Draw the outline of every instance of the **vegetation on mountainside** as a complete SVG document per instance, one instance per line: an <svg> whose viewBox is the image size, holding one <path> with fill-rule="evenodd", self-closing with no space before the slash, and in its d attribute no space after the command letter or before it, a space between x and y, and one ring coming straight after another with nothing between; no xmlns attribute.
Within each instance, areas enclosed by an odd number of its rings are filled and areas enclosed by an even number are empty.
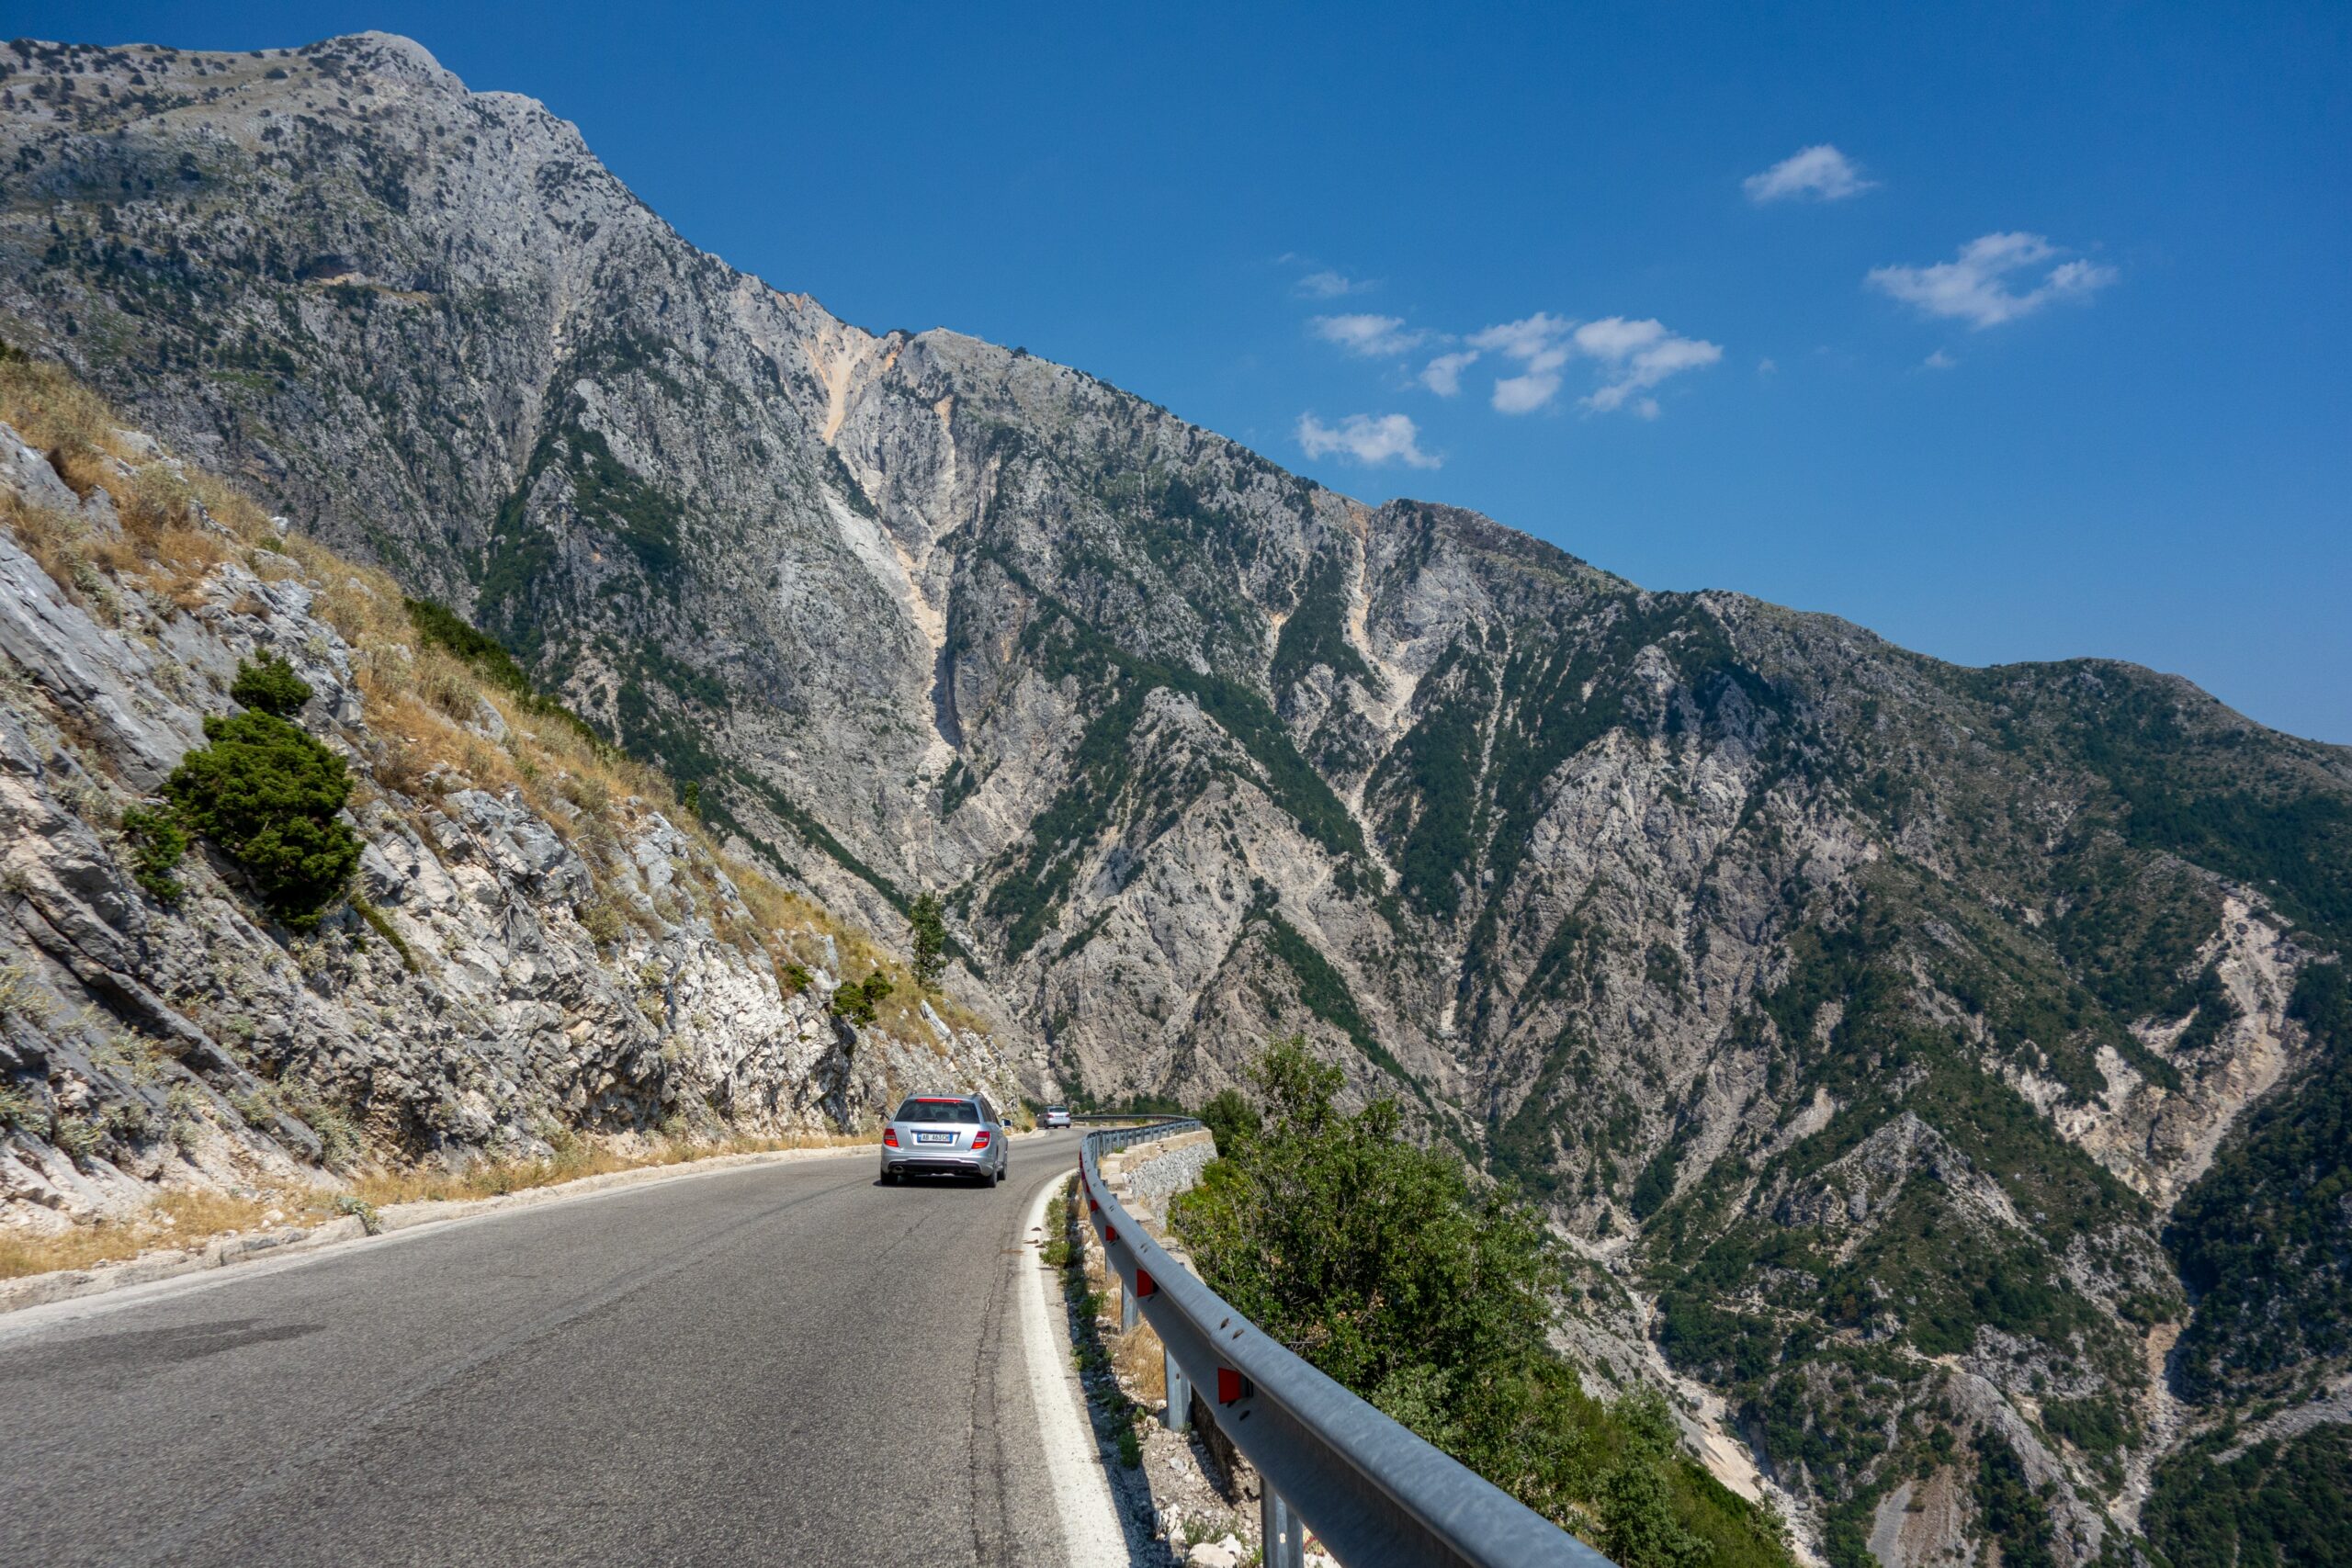
<svg viewBox="0 0 2352 1568"><path fill-rule="evenodd" d="M1403 1140L1398 1106L1384 1100L1350 1117L1335 1106L1343 1077L1293 1039L1272 1043L1251 1070L1265 1112L1258 1127L1238 1104L1219 1105L1220 1156L1173 1206L1172 1222L1209 1283L1238 1309L1321 1370L1630 1568L1729 1568L1789 1561L1776 1520L1737 1498L1679 1450L1670 1414L1655 1396L1629 1396L1611 1406L1592 1398L1546 1342L1561 1271L1537 1213L1498 1192L1475 1192L1455 1159Z"/></svg>
<svg viewBox="0 0 2352 1568"><path fill-rule="evenodd" d="M935 985L944 970L949 940L941 903L935 894L926 891L912 900L907 911L912 953L912 968L917 984L927 990Z"/></svg>
<svg viewBox="0 0 2352 1568"><path fill-rule="evenodd" d="M1349 637L1347 626L1346 560L1335 551L1319 556L1305 576L1295 608L1282 625L1269 672L1269 685L1278 695L1318 666L1330 669L1335 676L1352 679L1377 692L1383 687Z"/></svg>
<svg viewBox="0 0 2352 1568"><path fill-rule="evenodd" d="M1720 1381L1785 1472L1817 1484L1839 1561L1853 1561L1871 1504L1917 1466L1949 1466L2015 1555L2035 1551L2034 1502L1941 1398L1928 1358L2023 1342L2005 1385L2066 1460L2105 1482L2138 1427L2139 1329L2186 1312L2145 1206L2114 1191L2054 1127L2100 1113L2109 1051L2168 1091L2185 1078L2130 1026L2189 1020L2176 1054L2228 1041L2233 1004L2207 954L2231 883L2285 913L2307 953L2352 952L2352 820L2344 756L2245 727L2181 683L2098 661L1955 671L1817 620L1611 585L1524 593L1501 530L1437 528L1432 510L1403 507L1383 538L1410 607L1415 560L1468 590L1467 632L1416 688L1408 733L1369 781L1363 809L1400 885L1377 908L1397 924L1476 922L1419 947L1442 963L1341 985L1303 933L1261 928L1313 1012L1352 1039L1394 1014L1426 1032L1441 1000L1463 1060L1494 1101L1490 1168L1604 1232L1631 1214L1657 1280L1675 1355ZM695 521L760 441L724 432L716 462L647 446L646 433L704 430L730 381L698 376L694 301L644 331L595 333L548 383L599 380L594 436L578 402L556 407L481 557L449 560L439 524L512 477L447 454L510 419L436 365L505 366L498 336L546 342L538 309L497 277L407 311L351 283L296 292L308 244L356 215L395 254L423 231L398 222L399 163L358 115L324 132L286 126L298 199L212 225L187 202L115 201L108 174L168 169L176 147L126 96L97 106L84 91L81 117L89 179L27 176L49 206L47 278L82 281L80 351L179 412L212 410L233 451L258 430L295 459L288 494L397 453L404 492L376 487L379 558L475 576L477 611L538 670L560 661L540 643L599 621L593 594L662 624L704 546ZM1346 628L1346 552L1299 501L1281 517L1256 502L1298 481L1098 386L1086 404L1011 406L980 359L955 390L960 432L989 404L995 500L1053 555L1013 673L1063 682L1087 730L1069 783L981 883L989 931L1032 952L1094 871L1164 834L1226 772L1250 778L1328 850L1345 840L1323 748L1271 722L1317 665L1362 678ZM2332 1371L2344 1353L2342 1189L2327 1151L2346 1141L2346 1032L2315 1032L2323 1058L2244 1117L2173 1219L2174 1252L2202 1294L2178 1361L2191 1392L2220 1400ZM380 754L369 760L402 810L462 787L519 790L592 847L666 807L670 783L550 734L559 727L488 694L515 739L492 739L473 690L497 678L457 640L352 634ZM698 842L806 843L899 897L775 783L735 776L713 718L737 682L615 639L615 739L698 796L677 824ZM205 563L240 558L266 576L314 547L254 530L229 542L125 502L126 525L151 532L122 567L192 597ZM28 534L57 580L95 605L118 586L111 539ZM288 185L220 141L180 197L218 203L233 180L275 199ZM950 639L1001 635L1024 606L959 581ZM125 818L126 863L159 897L177 890L168 835ZM1644 814L1594 834L1596 866L1550 829L1599 807ZM78 490L102 480L105 432L79 450L35 436ZM1884 1154L1907 1164L1892 1190L1849 1189L1838 1161ZM1608 801L1561 799L1562 771L1622 764ZM313 570L334 618L386 579ZM820 960L798 930L769 943L788 983ZM581 911L609 950L637 914L601 901ZM873 506L829 448L820 476L861 512ZM1934 1135L1907 1153L1869 1140L1911 1116ZM34 288L17 304L54 332L66 293ZM1369 861L1337 855L1340 896L1377 886ZM1092 627L1178 670L1125 652L1081 663ZM1290 836L1243 824L1232 853L1258 857ZM1830 1119L1792 1147L1775 1138L1806 1105ZM1287 603L1266 705L1264 617ZM948 811L977 784L960 762L941 787ZM568 501L594 550L559 547ZM626 317L628 276L612 273L599 299ZM1182 711L1188 700L1235 739L1227 748ZM1011 532L980 528L973 572ZM1735 1139L1705 1170L1700 1132ZM1974 1198L2019 1223L1985 1225Z"/></svg>
<svg viewBox="0 0 2352 1568"><path fill-rule="evenodd" d="M1219 772L1247 777L1332 856L1360 867L1365 852L1362 831L1343 803L1301 754L1264 698L1244 682L1147 660L1126 652L1001 558L993 562L1035 596L1042 612L1024 627L1020 647L1047 681L1073 680L1088 695L1091 716L1073 757L1071 777L1033 822L1026 841L1000 858L997 880L980 907L984 916L1002 925L1007 952L1016 958L1033 947L1054 923L1079 869L1104 832L1122 829L1142 848L1156 840ZM1151 694L1164 689L1185 695L1256 764L1254 775L1227 761L1200 761L1174 775L1148 776L1137 770L1135 743Z"/></svg>
<svg viewBox="0 0 2352 1568"><path fill-rule="evenodd" d="M2352 1427L2329 1421L2290 1438L2257 1441L2235 1457L2225 1457L2227 1440L2220 1435L2206 1438L2161 1464L2141 1521L2147 1543L2165 1568L2344 1568L2352 1562Z"/></svg>
<svg viewBox="0 0 2352 1568"><path fill-rule="evenodd" d="M1383 843L1398 870L1399 891L1424 912L1448 918L1458 910L1464 880L1475 873L1477 779L1487 713L1492 702L1492 682L1483 665L1458 643L1448 649L1416 690L1419 718L1375 771L1365 795L1388 795L1396 801L1380 824Z"/></svg>
<svg viewBox="0 0 2352 1568"><path fill-rule="evenodd" d="M1903 1477L1945 1462L1956 1419L1942 1408L1935 1359L2016 1344L2024 1387L2085 1390L2072 1400L2047 1400L2045 1427L2105 1472L2123 1442L2136 1439L2140 1327L2177 1314L2181 1304L2152 1247L2130 1248L2148 1221L2147 1204L2066 1140L2019 1095L1978 1066L1976 1046L1921 998L1905 952L1936 889L1896 870L1883 870L1841 924L1800 930L1784 978L1737 1027L1746 1039L1779 1041L1771 1058L1783 1103L1800 1103L1825 1090L1839 1108L1822 1130L1767 1159L1732 1154L1653 1216L1645 1245L1665 1346L1677 1364L1724 1388L1776 1466L1804 1466L1826 1504L1825 1542L1835 1563L1860 1568L1871 1509ZM2029 1557L2041 1500L2010 1495L2007 1459L1997 1453L1964 1470L1986 1511L2000 1498ZM2070 1280L2066 1262L2077 1240L2097 1239L2119 1278L2095 1296ZM1957 944L1965 911L1937 909ZM1774 1195L1770 1207L1746 1205L1749 1190Z"/></svg>
<svg viewBox="0 0 2352 1568"><path fill-rule="evenodd" d="M883 979L871 1022L905 1039L931 1040L916 987L890 979L898 964L869 935L731 856L680 804L669 776L618 751L555 699L535 690L505 648L440 605L404 595L385 571L348 560L300 533L279 530L249 498L212 475L164 459L125 438L114 412L63 367L0 354L0 418L42 452L78 494L107 490L122 522L119 535L9 499L0 519L64 592L106 620L131 592L178 611L200 608L228 564L267 581L293 579L312 588L312 611L348 641L364 717L365 771L343 781L351 806L374 796L406 810L465 788L513 793L582 850L594 871L658 812L695 844L682 870L725 942L769 959L786 995L803 988L820 964ZM251 705L232 718L232 746L203 765L240 786L191 817L176 804L126 809L119 823L130 872L161 903L179 897L187 836L209 822L256 851L295 909L332 874L341 849L317 812L335 792L332 754L282 716ZM294 671L266 660L232 689L237 701L299 708ZM646 917L602 893L577 912L601 946L612 947ZM272 835L250 809L278 799L300 807L307 826ZM933 1005L956 1029L985 1029L984 1022L948 998ZM322 929L342 927L329 905L313 909ZM484 733L484 714L495 716L503 739ZM265 717L301 739L254 723Z"/></svg>
<svg viewBox="0 0 2352 1568"><path fill-rule="evenodd" d="M220 847L243 872L272 912L296 931L314 931L326 908L341 896L359 861L357 837L338 818L353 790L345 761L287 717L309 699L311 690L280 658L242 664L230 694L246 706L242 714L205 718L208 745L188 752L164 787L179 820Z"/></svg>
<svg viewBox="0 0 2352 1568"><path fill-rule="evenodd" d="M133 850L132 876L144 892L164 905L175 904L185 893L185 885L174 874L191 842L187 829L169 808L128 807L123 811L120 822L126 843Z"/></svg>
<svg viewBox="0 0 2352 1568"><path fill-rule="evenodd" d="M1297 1003L1320 1021L1341 1032L1364 1057L1412 1093L1426 1105L1431 1104L1428 1091L1378 1040L1340 973L1311 941L1281 915L1273 889L1261 883L1253 887L1253 902L1246 929L1255 931L1267 952L1293 977Z"/></svg>
<svg viewBox="0 0 2352 1568"><path fill-rule="evenodd" d="M861 982L840 986L831 1004L831 1011L858 1025L870 1025L876 1021L879 1005L897 989L889 976L877 968Z"/></svg>
<svg viewBox="0 0 2352 1568"><path fill-rule="evenodd" d="M2107 787L2074 832L2086 840L2108 830L2135 849L2166 853L2257 890L2333 949L2352 945L2352 799L2338 764L2333 773L2315 763L2319 748L2267 736L2177 681L2098 660L1938 671L1940 680L1984 706L2001 750L2087 771Z"/></svg>
<svg viewBox="0 0 2352 1568"><path fill-rule="evenodd" d="M2289 1012L2309 1031L2318 1057L2304 1077L2256 1107L2223 1143L2208 1171L2177 1203L2164 1236L2198 1303L2195 1315L2178 1345L2178 1367L2183 1391L2201 1399L2245 1390L2247 1384L2311 1371L2352 1349L2352 981L2341 962L2311 964L2301 972Z"/></svg>

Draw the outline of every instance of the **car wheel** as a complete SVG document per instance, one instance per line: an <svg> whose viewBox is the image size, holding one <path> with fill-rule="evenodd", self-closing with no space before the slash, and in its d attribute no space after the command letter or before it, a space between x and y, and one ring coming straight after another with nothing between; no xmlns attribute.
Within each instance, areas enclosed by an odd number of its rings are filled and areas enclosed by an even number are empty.
<svg viewBox="0 0 2352 1568"><path fill-rule="evenodd" d="M897 1186L899 1181L899 1175L897 1171L886 1170L880 1174L881 1183L886 1186Z"/></svg>

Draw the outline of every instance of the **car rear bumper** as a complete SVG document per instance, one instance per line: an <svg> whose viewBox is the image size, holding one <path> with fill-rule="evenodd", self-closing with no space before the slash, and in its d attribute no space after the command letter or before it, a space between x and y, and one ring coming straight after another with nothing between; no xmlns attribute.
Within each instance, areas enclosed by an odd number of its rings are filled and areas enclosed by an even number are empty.
<svg viewBox="0 0 2352 1568"><path fill-rule="evenodd" d="M993 1167L992 1152L954 1152L909 1154L882 1160L882 1170L887 1174L951 1174L972 1175Z"/></svg>

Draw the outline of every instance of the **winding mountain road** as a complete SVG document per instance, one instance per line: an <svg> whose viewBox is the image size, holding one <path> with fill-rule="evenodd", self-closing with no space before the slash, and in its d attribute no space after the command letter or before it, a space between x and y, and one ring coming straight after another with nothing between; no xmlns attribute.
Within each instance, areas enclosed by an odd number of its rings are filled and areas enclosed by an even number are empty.
<svg viewBox="0 0 2352 1568"><path fill-rule="evenodd" d="M1023 1318L1038 1258L1027 1227L1040 1190L1076 1163L1077 1134L1019 1139L1002 1187L879 1187L871 1151L682 1176L0 1318L0 1564L1049 1564L1067 1562L1063 1497L1043 1456L1056 1416L1036 1382L1067 1377L1066 1348Z"/></svg>

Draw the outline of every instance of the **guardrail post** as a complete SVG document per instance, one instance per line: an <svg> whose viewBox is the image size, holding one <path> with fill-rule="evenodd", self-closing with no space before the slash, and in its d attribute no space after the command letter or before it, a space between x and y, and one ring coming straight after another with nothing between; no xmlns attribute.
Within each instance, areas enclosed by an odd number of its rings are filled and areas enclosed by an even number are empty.
<svg viewBox="0 0 2352 1568"><path fill-rule="evenodd" d="M1164 1379L1167 1401L1165 1425L1171 1432L1182 1434L1190 1429L1191 1386L1180 1365L1174 1351L1163 1345Z"/></svg>
<svg viewBox="0 0 2352 1568"><path fill-rule="evenodd" d="M1137 1294L1133 1280L1124 1280L1122 1284L1121 1333L1132 1333L1138 1325L1140 1315Z"/></svg>
<svg viewBox="0 0 2352 1568"><path fill-rule="evenodd" d="M1262 1562L1265 1568L1304 1568L1304 1529L1297 1515L1261 1472L1261 1476Z"/></svg>

